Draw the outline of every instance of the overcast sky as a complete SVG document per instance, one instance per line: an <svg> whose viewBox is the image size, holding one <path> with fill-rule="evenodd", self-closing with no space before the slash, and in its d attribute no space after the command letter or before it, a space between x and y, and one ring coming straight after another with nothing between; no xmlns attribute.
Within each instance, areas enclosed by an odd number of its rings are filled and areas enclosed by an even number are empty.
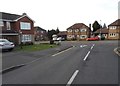
<svg viewBox="0 0 120 86"><path fill-rule="evenodd" d="M5 12L9 13L18 14L20 15L25 12L31 18L35 21L35 26L39 26L47 30L56 29L57 27L62 31L66 30L68 27L76 23L84 23L87 25L89 25L89 23L93 23L96 19L100 24L100 20L101 20L101 24L107 23L105 24L108 25L117 19L118 19L118 1L120 1L120 0L1 0L0 9L1 12Z"/></svg>

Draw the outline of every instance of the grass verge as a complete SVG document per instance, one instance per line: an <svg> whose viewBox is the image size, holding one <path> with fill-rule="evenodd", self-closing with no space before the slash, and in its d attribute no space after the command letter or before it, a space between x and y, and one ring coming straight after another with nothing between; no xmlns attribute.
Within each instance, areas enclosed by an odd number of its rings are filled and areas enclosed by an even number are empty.
<svg viewBox="0 0 120 86"><path fill-rule="evenodd" d="M51 48L57 47L59 45L52 44L54 45L46 44L36 44L32 45L23 45L21 49L21 46L16 47L15 50L16 51L29 51L27 52L34 51L38 51Z"/></svg>

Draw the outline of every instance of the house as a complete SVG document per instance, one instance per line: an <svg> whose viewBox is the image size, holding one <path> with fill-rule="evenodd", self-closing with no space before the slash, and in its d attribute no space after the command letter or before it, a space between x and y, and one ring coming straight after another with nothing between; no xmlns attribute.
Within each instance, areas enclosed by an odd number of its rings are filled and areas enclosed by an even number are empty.
<svg viewBox="0 0 120 86"><path fill-rule="evenodd" d="M118 19L109 25L108 26L109 31L108 38L109 39L110 39L114 40L112 39L116 40L120 39L120 19Z"/></svg>
<svg viewBox="0 0 120 86"><path fill-rule="evenodd" d="M60 31L57 35L58 37L62 37L65 41L67 38L67 31Z"/></svg>
<svg viewBox="0 0 120 86"><path fill-rule="evenodd" d="M35 41L40 41L45 40L43 41L48 40L47 33L47 31L46 30L41 28L42 27L37 26L35 28L34 26L35 32Z"/></svg>
<svg viewBox="0 0 120 86"><path fill-rule="evenodd" d="M94 32L95 35L99 35L100 34L104 36L106 40L107 38L108 40L108 32L109 32L108 28L101 28Z"/></svg>
<svg viewBox="0 0 120 86"><path fill-rule="evenodd" d="M0 37L3 38L7 39L13 42L17 45L23 43L34 43L34 21L25 13L24 13L21 15L12 14L3 12L0 12L0 17L1 15L0 20L0 28L1 32Z"/></svg>
<svg viewBox="0 0 120 86"><path fill-rule="evenodd" d="M68 28L67 29L67 40L84 40L89 37L90 37L91 32L90 28L86 25L82 23L77 23L73 25Z"/></svg>

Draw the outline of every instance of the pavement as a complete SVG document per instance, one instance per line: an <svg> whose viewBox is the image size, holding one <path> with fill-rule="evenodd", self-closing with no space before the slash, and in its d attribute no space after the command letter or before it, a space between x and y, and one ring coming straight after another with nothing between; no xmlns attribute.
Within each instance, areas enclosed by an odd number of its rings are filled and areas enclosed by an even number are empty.
<svg viewBox="0 0 120 86"><path fill-rule="evenodd" d="M60 44L62 45L55 48L52 48L40 51L30 52L17 51L9 52L4 52L2 53L2 57L0 59L2 59L2 70L0 71L7 71L13 68L20 67L30 63L38 60L46 56L49 56L58 52L60 52L71 47L72 47L72 45L68 45Z"/></svg>
<svg viewBox="0 0 120 86"><path fill-rule="evenodd" d="M68 86L72 85L77 86L90 86L87 84L90 84L92 86L118 86L118 63L118 57L113 50L117 47L117 41L90 41L88 42L84 41L81 41L77 42L64 42L63 45L73 45L74 47L68 49L63 52L58 52L57 54L53 55L46 56L36 61L26 65L20 68L3 74L2 77L3 84L15 84L14 86L17 84L38 84L38 86L40 86L43 84L63 84L63 86ZM96 84L100 84L101 85L96 85Z"/></svg>

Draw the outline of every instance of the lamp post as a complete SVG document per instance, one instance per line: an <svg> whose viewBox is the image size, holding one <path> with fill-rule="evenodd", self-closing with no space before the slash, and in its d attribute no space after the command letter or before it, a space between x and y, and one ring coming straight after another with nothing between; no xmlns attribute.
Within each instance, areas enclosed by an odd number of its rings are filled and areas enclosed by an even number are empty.
<svg viewBox="0 0 120 86"><path fill-rule="evenodd" d="M20 46L22 50L22 31L19 31L20 37Z"/></svg>

